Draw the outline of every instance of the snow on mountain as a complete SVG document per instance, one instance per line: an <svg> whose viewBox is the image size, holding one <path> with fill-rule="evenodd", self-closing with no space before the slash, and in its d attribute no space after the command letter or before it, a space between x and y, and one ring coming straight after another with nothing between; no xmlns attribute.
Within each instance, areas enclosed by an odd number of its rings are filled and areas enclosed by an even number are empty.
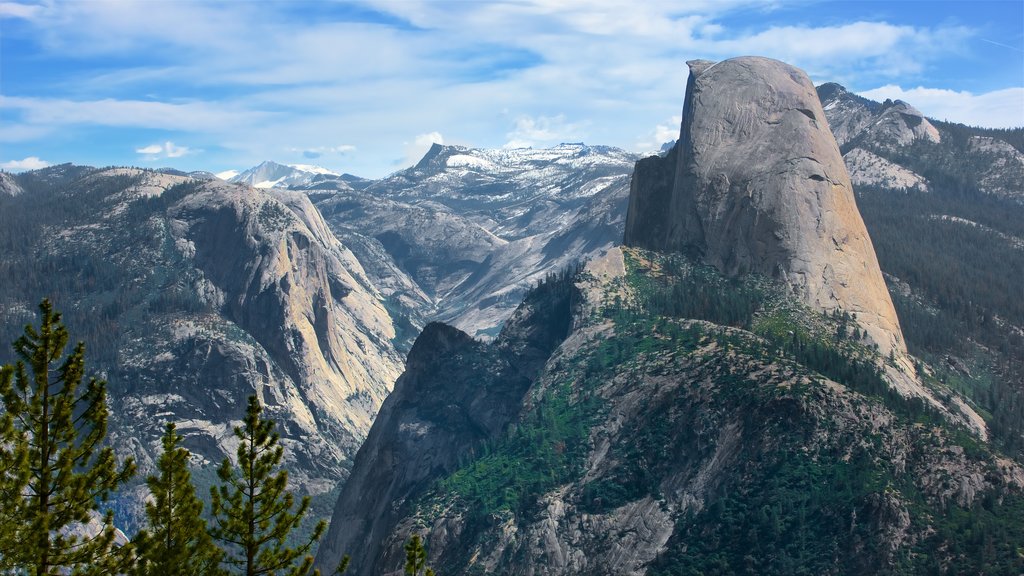
<svg viewBox="0 0 1024 576"><path fill-rule="evenodd" d="M383 255L388 260L366 271L391 300L419 325L430 319L441 319L478 336L495 335L529 286L576 260L589 258L620 241L631 172L638 156L614 147L564 144L546 149L486 149L434 145L417 165L370 184L364 191L352 191L318 199L316 203L334 232L363 260L380 260Z"/></svg>
<svg viewBox="0 0 1024 576"><path fill-rule="evenodd" d="M233 170L228 170L216 173L215 172L215 176L220 179L227 181L229 181L240 174L239 170L235 170L231 169Z"/></svg>
<svg viewBox="0 0 1024 576"><path fill-rule="evenodd" d="M306 187L324 176L339 178L340 174L318 166L301 164L285 165L270 161L265 161L258 165L228 178L229 182L246 184L258 188L275 188Z"/></svg>

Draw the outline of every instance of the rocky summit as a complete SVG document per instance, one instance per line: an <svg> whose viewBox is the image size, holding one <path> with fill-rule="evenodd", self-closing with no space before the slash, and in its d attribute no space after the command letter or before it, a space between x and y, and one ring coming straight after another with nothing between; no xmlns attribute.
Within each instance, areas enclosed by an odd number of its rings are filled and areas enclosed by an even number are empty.
<svg viewBox="0 0 1024 576"><path fill-rule="evenodd" d="M580 268L551 276L530 291L495 340L484 344L451 327L432 323L415 341L405 369L356 457L315 564L329 571L348 553L351 574L400 574L409 537L424 535L429 565L449 574L587 575L957 573L1020 573L1024 532L1024 468L987 435L986 424L938 365L912 364L844 165L813 85L797 68L765 58L738 58L720 63L691 62L680 140L669 154L637 161L630 191L625 243ZM926 131L913 138L935 144Z"/></svg>
<svg viewBox="0 0 1024 576"><path fill-rule="evenodd" d="M869 237L854 200L853 187L812 82L803 71L781 62L761 57L740 57L718 63L691 61L680 136L675 149L666 159L653 159L636 167L625 234L625 244L660 250L679 250L694 254L730 276L756 272L782 280L806 303L822 311L842 310L854 314L883 353L905 351L903 337Z"/></svg>

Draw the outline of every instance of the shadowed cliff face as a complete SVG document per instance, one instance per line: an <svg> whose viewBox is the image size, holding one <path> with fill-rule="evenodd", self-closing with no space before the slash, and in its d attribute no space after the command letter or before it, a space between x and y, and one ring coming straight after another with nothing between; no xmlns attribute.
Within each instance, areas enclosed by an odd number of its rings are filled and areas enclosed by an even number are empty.
<svg viewBox="0 0 1024 576"><path fill-rule="evenodd" d="M986 522L983 500L1007 530L992 538L992 551L1013 542L1010 553L978 563L989 567L1018 561L1015 544L1024 529L1016 519L1024 473L1018 463L1000 458L978 442L946 427L936 412L923 427L915 414L925 404L873 393L853 371L827 378L801 362L825 366L810 356L781 355L777 343L790 342L795 331L812 330L807 337L834 351L836 366L876 354L861 344L836 337L835 321L799 303L782 287L764 279L735 282L702 264L684 264L684 257L616 247L574 276L551 284L547 295L531 292L494 343L479 343L453 327L429 324L410 351L406 371L383 406L345 484L315 564L325 573L334 569L344 553L352 556L349 574L399 576L404 562L403 543L414 533L425 537L429 564L442 574L587 575L660 575L724 572L844 574L921 573L922 557L903 573L897 570L910 551L924 545L955 573L978 573L947 551L967 544L961 529L934 521L948 513ZM737 296L740 283L772 291L760 293L754 332L655 312L673 298L692 303L710 292L682 287L684 277Z"/></svg>
<svg viewBox="0 0 1024 576"><path fill-rule="evenodd" d="M854 201L851 182L812 83L802 71L784 63L760 57L740 57L715 64L705 61L691 61L680 137L672 159L645 160L637 164L624 240L626 244L660 250L682 251L701 258L730 276L756 272L782 280L806 303L825 312L838 309L857 314L858 321L883 353L905 351L903 338L869 238ZM674 162L674 176L667 176Z"/></svg>
<svg viewBox="0 0 1024 576"><path fill-rule="evenodd" d="M377 573L381 566L400 566L405 556L402 547L407 530L396 533L395 524L404 521L414 503L437 479L453 472L462 459L471 458L484 451L484 443L499 437L523 409L523 397L554 350L568 334L572 313L573 292L551 293L538 289L517 309L494 344L484 345L454 327L435 322L427 325L409 353L405 371L385 401L367 439L358 452L352 474L341 491L328 532L318 552L317 566L329 574L345 554L352 555L351 574Z"/></svg>

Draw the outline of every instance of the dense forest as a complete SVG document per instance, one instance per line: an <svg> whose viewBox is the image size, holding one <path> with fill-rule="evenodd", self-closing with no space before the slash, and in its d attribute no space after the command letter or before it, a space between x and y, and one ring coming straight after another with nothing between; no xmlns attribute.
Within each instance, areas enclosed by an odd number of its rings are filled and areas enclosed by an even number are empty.
<svg viewBox="0 0 1024 576"><path fill-rule="evenodd" d="M969 196L953 191L933 193L908 192L858 187L857 201L874 244L882 270L888 275L892 296L910 352L928 362L941 378L977 403L985 414L996 441L1005 449L1019 455L1024 454L1024 331L1024 300L1021 288L1024 284L1024 206L1015 202L975 193Z"/></svg>

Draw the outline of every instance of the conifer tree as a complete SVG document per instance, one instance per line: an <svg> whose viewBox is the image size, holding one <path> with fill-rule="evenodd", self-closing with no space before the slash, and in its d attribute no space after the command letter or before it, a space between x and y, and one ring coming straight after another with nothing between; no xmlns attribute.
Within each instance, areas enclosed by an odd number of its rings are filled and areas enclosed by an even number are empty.
<svg viewBox="0 0 1024 576"><path fill-rule="evenodd" d="M13 346L19 359L13 369L13 387L5 376L0 392L6 411L13 416L13 425L20 433L15 436L14 451L23 450L26 459L22 469L27 479L24 489L5 504L13 518L17 545L11 554L11 560L24 570L37 576L71 572L83 574L113 574L122 569L128 550L116 548L112 512L108 509L103 518L103 529L96 535L76 535L67 530L77 523L86 523L115 490L134 475L135 465L130 459L118 468L111 448L102 446L107 430L106 382L91 377L81 391L84 374L84 344L80 342L69 356L60 362L69 339L67 331L49 301L44 300L40 305L42 320L38 330L29 325Z"/></svg>
<svg viewBox="0 0 1024 576"><path fill-rule="evenodd" d="M0 573L15 568L14 559L18 546L16 526L18 522L14 505L26 486L28 473L27 460L27 446L22 433L14 424L14 415L5 410L0 416ZM0 366L0 399L3 395L3 391L12 388L13 366Z"/></svg>
<svg viewBox="0 0 1024 576"><path fill-rule="evenodd" d="M255 396L250 396L242 427L236 427L234 431L240 442L237 452L237 464L226 458L217 473L222 484L211 488L211 504L214 521L211 531L213 537L227 545L225 562L241 569L246 576L269 574L286 574L290 576L303 576L310 573L313 557L306 554L326 529L326 522L320 521L307 541L294 549L286 544L287 536L298 526L309 507L310 497L304 497L293 513L294 498L287 488L288 472L280 467L284 449L278 444L279 436L274 430L275 422L261 418L262 407Z"/></svg>
<svg viewBox="0 0 1024 576"><path fill-rule="evenodd" d="M409 541L405 544L406 558L406 563L404 569L404 573L408 576L435 576L434 572L431 568L426 566L426 551L422 540L419 535L413 534Z"/></svg>
<svg viewBox="0 0 1024 576"><path fill-rule="evenodd" d="M163 451L157 463L157 474L147 477L146 483L152 494L152 501L146 503L146 513L149 527L135 537L138 563L134 571L137 576L191 576L200 574L210 576L221 575L220 562L223 553L213 542L207 531L207 525L201 515L203 504L196 495L188 466L190 454L188 450L180 446L182 440L173 423L168 423L162 441Z"/></svg>

